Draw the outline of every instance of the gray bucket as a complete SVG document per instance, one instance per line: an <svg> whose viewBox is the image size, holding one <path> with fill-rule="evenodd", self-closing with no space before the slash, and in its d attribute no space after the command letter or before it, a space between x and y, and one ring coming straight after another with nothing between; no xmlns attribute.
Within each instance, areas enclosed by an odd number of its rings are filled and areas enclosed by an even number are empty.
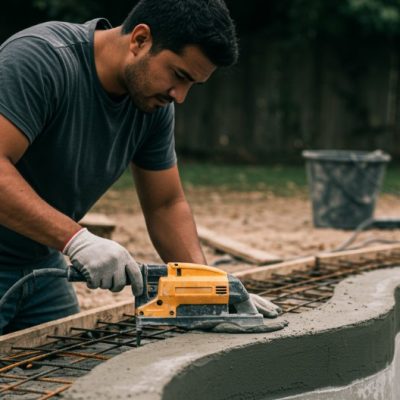
<svg viewBox="0 0 400 400"><path fill-rule="evenodd" d="M377 197L384 177L386 164L390 161L391 156L379 150L372 152L336 150L306 150L301 153L306 160L307 177L312 201L314 227L325 227L341 229L353 229L368 218L372 218Z"/></svg>

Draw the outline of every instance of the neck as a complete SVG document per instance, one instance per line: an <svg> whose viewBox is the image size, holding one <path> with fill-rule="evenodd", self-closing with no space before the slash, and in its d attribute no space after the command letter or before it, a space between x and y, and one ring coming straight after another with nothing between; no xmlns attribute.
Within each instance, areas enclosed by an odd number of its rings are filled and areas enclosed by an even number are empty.
<svg viewBox="0 0 400 400"><path fill-rule="evenodd" d="M121 77L123 69L124 54L125 55L129 40L129 35L121 35L121 27L117 27L109 30L96 30L94 36L94 52L96 71L103 88L111 95L122 95L126 93L126 91L122 83Z"/></svg>

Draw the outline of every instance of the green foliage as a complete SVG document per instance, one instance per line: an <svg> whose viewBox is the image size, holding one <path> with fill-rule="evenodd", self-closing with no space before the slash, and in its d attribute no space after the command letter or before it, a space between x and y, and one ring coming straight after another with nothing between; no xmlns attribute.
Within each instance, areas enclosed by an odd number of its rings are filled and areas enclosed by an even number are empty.
<svg viewBox="0 0 400 400"><path fill-rule="evenodd" d="M306 184L305 167L299 166L266 165L258 166L217 164L209 163L186 162L180 162L180 173L183 184L186 188L195 187L208 187L214 189L244 191L266 191L281 195L291 195L306 192ZM133 182L131 174L128 169L113 186L113 190L124 190L132 188Z"/></svg>
<svg viewBox="0 0 400 400"><path fill-rule="evenodd" d="M385 35L398 35L400 31L400 0L268 0L253 0L249 2L243 2L243 0L225 0L241 32L263 28L273 34L293 40L311 39L318 36L343 38L350 34ZM112 17L108 14L121 16L118 10L122 10L125 15L138 0L114 0L111 6L109 1L103 0L31 0L34 7L47 15L49 19L56 19L72 21L83 21L96 16Z"/></svg>
<svg viewBox="0 0 400 400"><path fill-rule="evenodd" d="M290 195L307 194L307 181L304 165L259 165L261 166L215 164L211 163L187 162L182 162L180 165L180 171L182 182L186 188L193 187L207 187L213 190L217 189L224 190L249 191L265 191L280 195L286 196ZM400 174L400 165L393 164L388 167L382 190L382 192L393 194L400 196L400 182L398 178ZM113 186L113 190L124 190L133 188L133 181L129 168Z"/></svg>
<svg viewBox="0 0 400 400"><path fill-rule="evenodd" d="M277 165L257 166L235 165L222 165L206 163L202 164L198 163L184 163L180 168L181 177L185 186L205 186L229 190L246 191L266 191L281 195L292 195L301 192L305 192L306 184L305 170L303 166L287 166Z"/></svg>
<svg viewBox="0 0 400 400"><path fill-rule="evenodd" d="M400 26L400 0L348 0L347 11L354 16L357 21L366 31L371 32L393 34L398 34Z"/></svg>
<svg viewBox="0 0 400 400"><path fill-rule="evenodd" d="M391 194L398 196L400 196L400 182L399 178L400 174L400 166L399 164L395 164L393 165L389 165L387 169L385 177L382 191Z"/></svg>
<svg viewBox="0 0 400 400"><path fill-rule="evenodd" d="M78 0L33 0L33 5L48 15L49 19L67 20L73 22L81 22L88 19L101 9L101 1L89 0L82 1Z"/></svg>
<svg viewBox="0 0 400 400"><path fill-rule="evenodd" d="M398 35L400 31L400 0L275 0L265 1L254 0L250 2L244 2L240 0L226 0L232 11L233 16L238 23L239 28L249 31L256 29L263 29L275 36L284 37L292 41L313 39L318 37L338 39L351 36L370 35ZM262 13L261 8L267 10Z"/></svg>
<svg viewBox="0 0 400 400"><path fill-rule="evenodd" d="M296 0L293 4L290 12L293 26L300 25L304 29L312 30L329 36L346 37L350 35L395 35L400 33L400 0L347 0L343 1L331 0Z"/></svg>

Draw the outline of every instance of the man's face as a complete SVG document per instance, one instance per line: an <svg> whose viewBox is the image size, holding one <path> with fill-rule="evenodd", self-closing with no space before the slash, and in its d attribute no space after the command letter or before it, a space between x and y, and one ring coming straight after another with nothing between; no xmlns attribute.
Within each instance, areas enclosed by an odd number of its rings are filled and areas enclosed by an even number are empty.
<svg viewBox="0 0 400 400"><path fill-rule="evenodd" d="M179 55L169 50L162 50L154 55L149 52L143 54L125 67L124 74L124 81L127 90L133 101L138 108L145 112L153 112L158 108L163 107L172 102L183 103L188 92L192 85L198 83L204 83L209 78L216 68L201 51L197 46L187 46L182 53Z"/></svg>

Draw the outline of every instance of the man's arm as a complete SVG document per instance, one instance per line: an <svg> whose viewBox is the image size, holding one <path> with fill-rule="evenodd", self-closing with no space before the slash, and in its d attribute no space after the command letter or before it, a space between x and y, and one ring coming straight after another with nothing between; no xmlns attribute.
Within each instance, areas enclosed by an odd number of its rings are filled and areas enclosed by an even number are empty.
<svg viewBox="0 0 400 400"><path fill-rule="evenodd" d="M37 242L61 250L69 238L82 227L77 223L51 206L39 197L14 166L26 151L29 145L29 141L23 133L4 117L0 114L0 224Z"/></svg>
<svg viewBox="0 0 400 400"><path fill-rule="evenodd" d="M132 170L136 185L137 191L146 222L150 237L157 251L164 262L188 262L202 264L206 264L205 258L200 246L192 213L186 200L182 187L177 166L165 170L157 171L145 170L133 165Z"/></svg>
<svg viewBox="0 0 400 400"><path fill-rule="evenodd" d="M61 250L68 256L73 264L85 277L90 288L100 287L114 291L119 291L130 282L134 295L140 295L143 288L141 272L138 265L125 248L115 242L92 234L70 218L52 207L39 196L25 180L14 166L26 151L30 143L22 132L0 114L0 224L39 243Z"/></svg>
<svg viewBox="0 0 400 400"><path fill-rule="evenodd" d="M200 246L193 217L189 206L185 198L179 176L178 168L175 166L169 169L160 171L153 171L145 170L133 165L132 170L136 183L138 196L144 213L148 230L153 243L164 262L191 262L201 264L207 264ZM251 301L259 312L265 317L274 318L282 312L280 308L269 301L254 294L250 294Z"/></svg>

